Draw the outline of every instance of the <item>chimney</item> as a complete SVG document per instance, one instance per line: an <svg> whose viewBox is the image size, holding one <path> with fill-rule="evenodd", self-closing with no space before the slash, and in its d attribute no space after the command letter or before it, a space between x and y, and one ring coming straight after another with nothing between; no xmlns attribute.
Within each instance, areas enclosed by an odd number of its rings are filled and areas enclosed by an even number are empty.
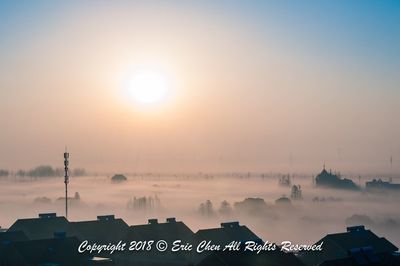
<svg viewBox="0 0 400 266"><path fill-rule="evenodd" d="M231 222L221 223L221 228L234 228L239 227L239 222L235 221L237 222Z"/></svg>
<svg viewBox="0 0 400 266"><path fill-rule="evenodd" d="M357 226L347 227L347 232L353 233L356 232L361 232L365 231L365 229L364 225L361 225Z"/></svg>
<svg viewBox="0 0 400 266"><path fill-rule="evenodd" d="M56 213L39 213L39 218L54 218L58 217L56 215Z"/></svg>
<svg viewBox="0 0 400 266"><path fill-rule="evenodd" d="M100 215L102 216L97 216L97 220L100 221L106 221L115 220L115 216L113 215Z"/></svg>
<svg viewBox="0 0 400 266"><path fill-rule="evenodd" d="M148 224L158 224L158 219L148 219Z"/></svg>
<svg viewBox="0 0 400 266"><path fill-rule="evenodd" d="M62 231L58 232L54 232L54 238L57 239L65 239L66 237L66 233L65 231Z"/></svg>
<svg viewBox="0 0 400 266"><path fill-rule="evenodd" d="M176 218L174 217L170 217L172 218L167 218L166 221L168 223L176 223Z"/></svg>

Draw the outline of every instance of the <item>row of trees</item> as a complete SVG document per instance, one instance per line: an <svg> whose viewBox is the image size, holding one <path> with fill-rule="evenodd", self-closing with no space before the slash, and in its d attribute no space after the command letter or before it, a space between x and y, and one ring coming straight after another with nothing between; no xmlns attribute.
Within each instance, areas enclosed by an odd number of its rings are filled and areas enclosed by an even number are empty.
<svg viewBox="0 0 400 266"><path fill-rule="evenodd" d="M52 177L63 176L64 174L64 169L62 168L54 168L50 166L46 165L41 165L29 170L18 170L17 172L13 173L12 173L7 170L0 169L0 177L14 176L21 177ZM75 168L77 169L72 169L71 174L71 176L84 176L87 174L86 173L85 169L81 168Z"/></svg>
<svg viewBox="0 0 400 266"><path fill-rule="evenodd" d="M210 200L206 200L205 202L201 203L198 209L199 214L205 217L211 217L218 214L227 216L231 215L234 211L236 212L243 213L249 215L258 215L266 211L268 207L264 199L260 198L247 198L242 201L236 202L232 205L227 201L225 200L220 203L219 208L214 209L213 204Z"/></svg>
<svg viewBox="0 0 400 266"><path fill-rule="evenodd" d="M10 174L8 170L0 169L0 177L5 177L10 175L8 174Z"/></svg>
<svg viewBox="0 0 400 266"><path fill-rule="evenodd" d="M198 210L201 215L207 217L211 217L215 215L216 213L216 211L214 210L212 202L209 200L208 200L203 203L201 203ZM222 202L221 203L219 208L217 211L219 214L224 215L230 215L232 212L233 211L231 206L230 203L225 200Z"/></svg>
<svg viewBox="0 0 400 266"><path fill-rule="evenodd" d="M134 210L146 210L144 211L159 209L161 206L161 201L156 194L153 198L152 196L146 197L147 196L140 197L136 197L130 198L127 204L127 209Z"/></svg>

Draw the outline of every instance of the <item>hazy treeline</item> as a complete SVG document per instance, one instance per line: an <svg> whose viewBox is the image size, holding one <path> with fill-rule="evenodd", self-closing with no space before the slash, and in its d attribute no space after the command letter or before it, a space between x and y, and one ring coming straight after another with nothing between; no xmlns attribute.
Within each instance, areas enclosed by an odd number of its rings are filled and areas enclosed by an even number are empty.
<svg viewBox="0 0 400 266"><path fill-rule="evenodd" d="M72 221L83 220L91 220L102 214L112 214L123 219L130 225L147 223L147 219L156 218L163 220L168 217L176 217L194 230L218 227L221 222L237 221L249 227L255 233L264 239L274 242L289 240L295 243L313 243L326 234L346 231L346 226L363 224L374 232L387 238L395 244L400 245L400 215L398 208L399 193L394 192L380 193L373 193L366 191L350 191L315 187L311 181L311 176L303 177L291 175L293 183L302 186L302 200L290 199L291 187L279 185L279 176L268 178L252 176L243 178L239 175L235 178L229 177L199 178L199 176L158 176L154 174L150 176L129 176L125 182L112 183L109 176L87 176L70 180L70 209L69 217ZM37 217L38 213L55 212L59 215L64 215L64 186L62 178L33 178L34 182L15 182L10 178L0 178L2 193L0 199L0 212L8 215L0 215L0 226L7 228L19 218ZM394 178L393 183L399 183L400 179ZM80 196L73 196L76 191ZM286 203L279 200L286 199Z"/></svg>
<svg viewBox="0 0 400 266"><path fill-rule="evenodd" d="M64 169L62 168L53 168L52 166L46 165L40 165L32 169L26 170L21 169L14 172L2 169L0 169L0 177L7 177L11 176L18 177L60 177L64 175ZM86 170L83 168L76 168L70 170L70 175L73 176L86 176Z"/></svg>
<svg viewBox="0 0 400 266"><path fill-rule="evenodd" d="M10 174L8 170L0 169L0 177L9 176L9 174Z"/></svg>

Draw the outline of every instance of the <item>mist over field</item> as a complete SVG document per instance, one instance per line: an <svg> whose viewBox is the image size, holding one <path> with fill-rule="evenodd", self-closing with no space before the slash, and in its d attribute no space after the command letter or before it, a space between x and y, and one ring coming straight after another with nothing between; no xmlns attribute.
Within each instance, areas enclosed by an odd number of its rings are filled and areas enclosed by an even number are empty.
<svg viewBox="0 0 400 266"><path fill-rule="evenodd" d="M348 225L364 224L369 229L398 245L400 244L400 215L398 208L399 193L372 194L361 191L348 191L315 188L311 176L294 176L291 183L302 185L303 200L292 200L292 206L276 205L275 200L283 196L290 197L290 187L283 187L278 184L278 175L237 174L225 175L200 174L184 175L131 174L127 175L128 181L116 183L111 182L111 176L92 176L71 178L69 189L69 196L74 197L77 191L81 200L70 200L69 221L88 220L95 220L97 215L113 214L123 219L130 225L147 223L147 219L158 218L161 223L168 217L174 217L184 222L194 231L202 228L219 227L221 222L237 221L247 226L264 240L279 242L288 240L298 243L313 243L327 234L345 231ZM55 212L59 215L64 215L64 200L56 200L64 195L63 177L53 178L1 178L0 183L2 190L0 200L0 227L7 228L18 218L37 217L38 213L47 212ZM234 204L247 198L263 198L265 205L259 199L257 204ZM228 202L221 208L222 201ZM363 184L367 179L361 179ZM398 178L392 181L398 183ZM212 203L207 205L207 199Z"/></svg>
<svg viewBox="0 0 400 266"><path fill-rule="evenodd" d="M367 262L386 266L400 264L400 74L400 0L328 1L269 0L191 1L132 0L98 1L0 1L0 265L123 265L215 265L215 260L224 265L337 265ZM264 241L256 244L279 244L286 240L300 247L292 252L241 252L244 245L236 245L236 254L212 248L201 254L197 251L146 249L147 244L159 244L151 237L182 237L182 242L204 240L212 245L235 240L255 240L254 234ZM137 253L105 253L104 242L124 240L141 242ZM40 217L47 220L12 226L18 219L36 218ZM326 250L312 245L329 234L334 235L325 239ZM86 238L90 247L82 254L77 246ZM131 228L107 215L123 219L129 226L151 224ZM374 235L359 228L346 227L363 225ZM194 233L173 219L184 222ZM249 227L253 234L236 223ZM68 183L68 196L64 193Z"/></svg>

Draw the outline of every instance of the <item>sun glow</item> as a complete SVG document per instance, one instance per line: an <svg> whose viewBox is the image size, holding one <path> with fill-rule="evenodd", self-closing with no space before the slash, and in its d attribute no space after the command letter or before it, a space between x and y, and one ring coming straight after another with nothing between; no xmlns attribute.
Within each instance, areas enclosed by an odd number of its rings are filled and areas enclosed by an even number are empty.
<svg viewBox="0 0 400 266"><path fill-rule="evenodd" d="M169 84L168 80L166 76L151 70L142 70L133 74L132 78L129 81L127 90L129 95L132 99L138 103L145 105L156 104L165 101L169 91Z"/></svg>

